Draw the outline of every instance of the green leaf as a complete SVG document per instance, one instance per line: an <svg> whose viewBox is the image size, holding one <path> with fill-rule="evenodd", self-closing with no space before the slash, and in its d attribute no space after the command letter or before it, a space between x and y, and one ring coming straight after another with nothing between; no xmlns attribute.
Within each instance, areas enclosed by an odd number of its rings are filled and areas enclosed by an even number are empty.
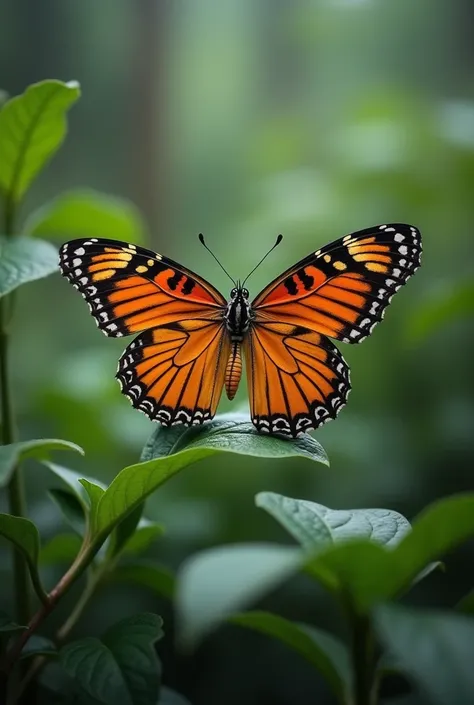
<svg viewBox="0 0 474 705"><path fill-rule="evenodd" d="M255 457L274 458L304 457L328 465L327 455L321 445L311 436L307 434L297 439L289 439L259 434L247 416L238 414L223 414L201 426L186 427L182 426L167 428L158 424L146 445L142 454L142 460L149 460L183 452L194 452L199 460L199 451L206 451L205 455L211 455L218 452L227 452Z"/></svg>
<svg viewBox="0 0 474 705"><path fill-rule="evenodd" d="M175 428L167 429L161 427L155 431L146 448L145 457L152 458L144 462L124 468L114 479L101 499L97 511L97 521L95 527L97 542L103 542L111 530L163 483L187 466L211 455L227 452L271 458L278 458L299 456L306 457L318 462L327 463L327 458L321 446L310 436L292 441L257 434L250 423L228 418L221 417L200 428L193 427L181 430L178 440ZM170 445L170 436L175 440ZM166 450L166 455L159 455Z"/></svg>
<svg viewBox="0 0 474 705"><path fill-rule="evenodd" d="M22 650L20 658L24 659L41 655L44 656L57 656L58 653L55 645L51 640L39 635L34 634L30 638Z"/></svg>
<svg viewBox="0 0 474 705"><path fill-rule="evenodd" d="M17 549L22 553L28 565L33 585L38 596L42 602L47 600L46 592L42 586L37 567L40 547L40 539L38 531L34 523L27 519L7 514L0 514L0 535L14 544Z"/></svg>
<svg viewBox="0 0 474 705"><path fill-rule="evenodd" d="M90 190L81 189L65 192L33 213L26 222L23 229L24 233L48 238L55 237L62 239L100 237L135 243L142 243L146 238L146 228L142 217L138 209L128 200Z"/></svg>
<svg viewBox="0 0 474 705"><path fill-rule="evenodd" d="M76 495L68 490L58 489L51 489L49 494L62 513L68 523L81 538L85 533L86 519L83 505L82 504Z"/></svg>
<svg viewBox="0 0 474 705"><path fill-rule="evenodd" d="M460 612L470 615L474 616L474 590L472 590L467 594L460 600L456 606L456 609Z"/></svg>
<svg viewBox="0 0 474 705"><path fill-rule="evenodd" d="M12 622L10 618L7 614L0 610L0 633L9 633L26 629L26 626L22 626Z"/></svg>
<svg viewBox="0 0 474 705"><path fill-rule="evenodd" d="M79 481L86 491L89 502L89 524L91 533L94 534L97 520L97 513L99 504L105 492L102 486L82 477Z"/></svg>
<svg viewBox="0 0 474 705"><path fill-rule="evenodd" d="M0 236L0 296L4 296L23 284L43 278L58 270L58 256L56 248L46 241L17 234L15 237Z"/></svg>
<svg viewBox="0 0 474 705"><path fill-rule="evenodd" d="M78 82L65 83L55 80L46 80L28 87L25 93L9 100L0 111L0 186L5 191L7 201L18 203L33 179L60 146L66 134L65 113L79 97L80 93Z"/></svg>
<svg viewBox="0 0 474 705"><path fill-rule="evenodd" d="M255 611L230 616L230 621L241 626L247 627L277 639L301 655L323 676L341 705L347 702L347 696L350 691L351 675L349 656L345 645L332 635L321 630L295 623L273 614L261 611Z"/></svg>
<svg viewBox="0 0 474 705"><path fill-rule="evenodd" d="M261 492L256 497L256 504L274 517L305 549L313 552L317 549L354 539L369 539L381 544L389 546L396 545L410 530L410 525L407 519L397 512L385 509L367 509L333 510L320 504L304 500L294 499L270 492Z"/></svg>
<svg viewBox="0 0 474 705"><path fill-rule="evenodd" d="M153 645L163 634L161 629L162 621L159 617L153 614L144 613L121 621L106 632L102 639L88 638L68 644L60 650L60 662L65 670L87 694L107 705L156 705L158 697L160 678L160 668Z"/></svg>
<svg viewBox="0 0 474 705"><path fill-rule="evenodd" d="M79 552L82 542L77 534L57 534L41 548L39 556L39 562L43 565L50 565L62 563L71 564Z"/></svg>
<svg viewBox="0 0 474 705"><path fill-rule="evenodd" d="M403 671L413 679L434 705L449 705L472 702L474 690L474 672L472 660L472 647L474 643L474 620L455 614L424 610L416 610L394 605L378 607L375 613L375 625L381 639L392 654Z"/></svg>
<svg viewBox="0 0 474 705"><path fill-rule="evenodd" d="M44 460L43 465L70 488L84 507L84 511L88 513L90 506L90 498L86 490L80 481L85 478L90 483L105 489L106 485L94 478L76 472L68 468Z"/></svg>
<svg viewBox="0 0 474 705"><path fill-rule="evenodd" d="M460 319L474 316L474 284L471 280L459 284L450 292L443 292L438 296L434 296L414 309L407 329L407 337L410 342L417 343L424 339L445 325Z"/></svg>
<svg viewBox="0 0 474 705"><path fill-rule="evenodd" d="M136 555L145 552L155 540L163 535L165 530L163 526L157 523L142 519L136 530L126 543L123 551L123 555Z"/></svg>
<svg viewBox="0 0 474 705"><path fill-rule="evenodd" d="M120 554L131 536L135 533L145 505L143 503L139 505L118 524L112 532L107 550L107 556L110 558L114 558Z"/></svg>
<svg viewBox="0 0 474 705"><path fill-rule="evenodd" d="M185 697L178 693L165 686L160 689L160 697L157 705L192 705Z"/></svg>
<svg viewBox="0 0 474 705"><path fill-rule="evenodd" d="M301 567L303 560L303 554L299 549L268 544L247 545L243 544L216 548L203 551L184 562L178 574L176 593L176 603L179 638L184 647L191 648L207 633L232 614L258 599L282 583Z"/></svg>
<svg viewBox="0 0 474 705"><path fill-rule="evenodd" d="M71 442L54 439L40 439L21 442L0 446L0 488L7 485L15 468L19 463L28 458L44 459L48 457L53 450L71 450L84 455L82 448Z"/></svg>
<svg viewBox="0 0 474 705"><path fill-rule="evenodd" d="M174 596L175 584L174 574L166 567L151 561L134 561L121 564L116 567L107 575L107 580L115 582L123 582L140 586L150 590L160 596L171 600Z"/></svg>

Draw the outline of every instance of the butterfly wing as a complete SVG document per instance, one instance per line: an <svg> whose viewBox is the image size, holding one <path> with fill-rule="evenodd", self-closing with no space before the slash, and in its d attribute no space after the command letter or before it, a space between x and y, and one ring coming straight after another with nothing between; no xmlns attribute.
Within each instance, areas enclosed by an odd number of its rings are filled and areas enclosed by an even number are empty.
<svg viewBox="0 0 474 705"><path fill-rule="evenodd" d="M84 297L99 327L107 336L118 337L135 333L157 326L173 324L184 319L222 319L222 309L227 305L224 297L206 281L181 265L154 252L134 245L112 240L91 238L73 240L64 244L60 250L60 271Z"/></svg>
<svg viewBox="0 0 474 705"><path fill-rule="evenodd" d="M421 251L421 234L417 228L403 223L375 226L341 238L303 259L275 280L261 292L252 303L256 323L274 321L301 326L341 341L351 343L359 343L371 333L376 323L382 319L385 309L398 289L407 281L420 265Z"/></svg>
<svg viewBox="0 0 474 705"><path fill-rule="evenodd" d="M117 377L124 393L130 400L133 406L144 412L149 418L167 426L178 424L192 425L202 423L215 415L224 384L226 367L230 352L230 342L223 323L218 325L213 321L189 320L144 331L126 348L119 362Z"/></svg>
<svg viewBox="0 0 474 705"><path fill-rule="evenodd" d="M252 421L259 432L295 437L310 429L317 427L336 416L345 403L350 389L349 369L341 354L328 338L311 330L285 323L269 323L252 327L244 344Z"/></svg>

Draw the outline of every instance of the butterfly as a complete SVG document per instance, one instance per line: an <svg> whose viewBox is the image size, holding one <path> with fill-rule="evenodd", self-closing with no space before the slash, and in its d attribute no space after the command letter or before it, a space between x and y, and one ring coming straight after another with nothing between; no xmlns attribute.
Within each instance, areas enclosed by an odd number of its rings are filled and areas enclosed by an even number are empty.
<svg viewBox="0 0 474 705"><path fill-rule="evenodd" d="M421 265L421 234L417 228L406 224L379 225L350 234L312 253L278 276L250 302L245 283L235 282L228 300L206 280L180 264L157 253L132 244L106 239L78 239L65 243L60 250L60 271L85 298L99 327L107 336L116 337L138 334L121 355L116 376L133 406L165 426L201 424L214 417L224 387L229 400L236 396L245 357L252 421L258 432L295 437L336 417L346 402L350 388L350 369L331 340L357 344L369 336L395 293Z"/></svg>

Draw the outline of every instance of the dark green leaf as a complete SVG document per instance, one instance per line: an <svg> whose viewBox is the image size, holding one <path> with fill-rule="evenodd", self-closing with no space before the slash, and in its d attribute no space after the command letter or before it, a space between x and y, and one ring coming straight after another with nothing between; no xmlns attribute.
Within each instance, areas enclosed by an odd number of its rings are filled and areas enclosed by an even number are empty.
<svg viewBox="0 0 474 705"><path fill-rule="evenodd" d="M175 586L175 581L173 573L166 567L151 561L135 561L118 565L113 571L108 574L108 579L112 581L133 584L149 589L161 597L165 597L169 599L173 598Z"/></svg>
<svg viewBox="0 0 474 705"><path fill-rule="evenodd" d="M146 445L142 454L142 460L149 460L183 452L196 452L196 459L200 459L199 451L207 451L206 456L219 452L227 452L257 457L274 458L303 457L328 465L328 459L322 446L311 436L307 434L297 439L289 439L259 434L247 416L235 414L218 415L214 420L200 426L188 427L180 426L167 428L158 424Z"/></svg>
<svg viewBox="0 0 474 705"><path fill-rule="evenodd" d="M0 446L0 487L6 486L15 468L19 463L28 458L34 458L42 460L49 457L52 451L57 450L73 450L83 455L83 450L75 444L70 442L54 439L41 439L21 442Z"/></svg>
<svg viewBox="0 0 474 705"><path fill-rule="evenodd" d="M123 555L136 555L145 552L155 540L163 535L164 531L164 527L157 523L151 522L145 519L142 519L135 532L129 539L126 544L123 551Z"/></svg>
<svg viewBox="0 0 474 705"><path fill-rule="evenodd" d="M74 529L79 536L83 536L85 532L85 524L86 520L83 506L79 500L77 495L67 490L59 489L52 489L48 493L61 511L68 524Z"/></svg>
<svg viewBox="0 0 474 705"><path fill-rule="evenodd" d="M42 655L45 656L57 656L57 649L55 645L51 640L39 635L31 636L21 653L21 659Z"/></svg>
<svg viewBox="0 0 474 705"><path fill-rule="evenodd" d="M302 566L304 556L299 549L268 544L247 545L243 544L210 549L202 552L185 561L178 574L176 593L176 604L178 620L178 629L183 646L191 647L207 633L232 614L257 600L282 583Z"/></svg>
<svg viewBox="0 0 474 705"><path fill-rule="evenodd" d="M306 550L313 551L337 543L345 542L352 539L368 539L387 546L396 545L410 530L410 525L407 519L397 512L384 509L364 509L334 510L310 501L294 499L270 492L261 492L256 497L256 504L268 512L283 525Z"/></svg>
<svg viewBox="0 0 474 705"><path fill-rule="evenodd" d="M53 463L45 461L43 463L53 474L61 479L76 495L78 499L84 507L85 512L88 512L90 507L90 498L88 493L80 481L85 478L87 480L92 484L105 489L106 485L94 478L89 477Z"/></svg>
<svg viewBox="0 0 474 705"><path fill-rule="evenodd" d="M23 232L33 235L47 237L57 237L61 239L100 237L135 243L142 243L145 239L145 225L139 211L130 201L91 190L80 189L65 192L32 214L24 225Z"/></svg>
<svg viewBox="0 0 474 705"><path fill-rule="evenodd" d="M455 614L424 610L416 610L394 605L380 606L375 613L375 624L380 638L393 655L399 667L413 679L434 705L451 705L472 702L474 690L474 671L472 661L472 649L474 642L474 619Z"/></svg>
<svg viewBox="0 0 474 705"><path fill-rule="evenodd" d="M108 557L113 558L119 555L128 541L133 535L141 518L144 507L144 504L140 504L118 524L112 532L107 550Z"/></svg>
<svg viewBox="0 0 474 705"><path fill-rule="evenodd" d="M0 296L4 296L24 284L47 276L58 270L58 257L56 248L46 241L21 235L13 237L0 236Z"/></svg>
<svg viewBox="0 0 474 705"><path fill-rule="evenodd" d="M413 310L407 332L408 339L412 342L418 343L443 326L457 320L474 316L474 285L472 280L457 284L455 289L449 292L443 291L440 295L427 300Z"/></svg>
<svg viewBox="0 0 474 705"><path fill-rule="evenodd" d="M165 686L160 689L160 697L157 705L192 705L185 697L178 693Z"/></svg>
<svg viewBox="0 0 474 705"><path fill-rule="evenodd" d="M47 543L42 547L39 556L39 560L40 564L47 565L62 563L71 564L77 555L82 544L81 540L77 534L57 534Z"/></svg>
<svg viewBox="0 0 474 705"><path fill-rule="evenodd" d="M24 94L10 99L0 110L0 184L10 202L18 202L33 179L62 143L66 132L65 113L79 97L80 91L77 82L64 83L56 80L46 80L28 87Z"/></svg>
<svg viewBox="0 0 474 705"><path fill-rule="evenodd" d="M88 638L69 644L61 649L60 660L65 670L80 686L89 695L108 705L156 705L160 681L160 668L153 645L162 636L161 619L154 614L141 614L131 618L124 619L106 632L102 639Z"/></svg>
<svg viewBox="0 0 474 705"><path fill-rule="evenodd" d="M456 607L457 610L466 614L474 616L474 590L472 590L462 598L459 602Z"/></svg>
<svg viewBox="0 0 474 705"><path fill-rule="evenodd" d="M260 611L254 611L231 616L230 621L276 638L301 655L323 676L341 705L347 702L347 697L350 690L351 675L349 657L347 650L343 643L330 634L321 630L295 623L273 614Z"/></svg>
<svg viewBox="0 0 474 705"><path fill-rule="evenodd" d="M34 588L39 598L44 602L47 598L46 593L41 584L37 566L40 547L40 539L38 531L34 523L27 519L7 514L0 514L0 535L14 544L17 549L22 553L27 562Z"/></svg>
<svg viewBox="0 0 474 705"><path fill-rule="evenodd" d="M25 629L26 627L17 624L11 621L10 617L2 611L0 611L0 633L8 633L17 631Z"/></svg>

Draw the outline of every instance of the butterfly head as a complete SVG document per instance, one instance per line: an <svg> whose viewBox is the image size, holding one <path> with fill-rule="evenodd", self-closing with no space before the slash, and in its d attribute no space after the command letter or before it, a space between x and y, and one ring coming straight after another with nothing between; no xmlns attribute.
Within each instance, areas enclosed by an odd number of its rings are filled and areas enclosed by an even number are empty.
<svg viewBox="0 0 474 705"><path fill-rule="evenodd" d="M241 286L240 281L237 281L236 286L231 290L230 295L231 300L233 301L239 298L244 298L242 299L248 300L249 296L249 290Z"/></svg>

